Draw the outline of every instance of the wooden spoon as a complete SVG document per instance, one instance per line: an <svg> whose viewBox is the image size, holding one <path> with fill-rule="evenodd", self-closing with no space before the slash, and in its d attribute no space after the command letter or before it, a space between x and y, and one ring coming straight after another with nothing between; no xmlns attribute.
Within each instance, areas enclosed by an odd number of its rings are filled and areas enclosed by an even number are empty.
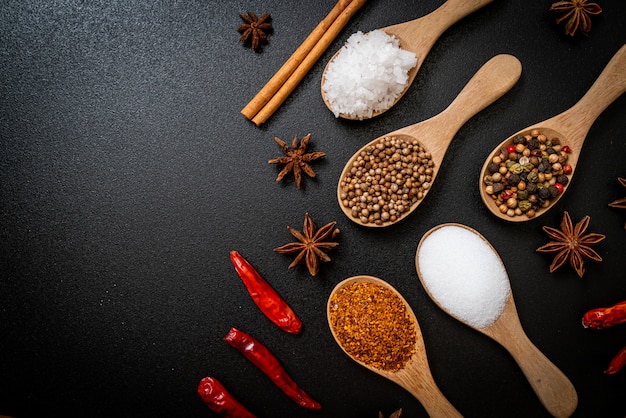
<svg viewBox="0 0 626 418"><path fill-rule="evenodd" d="M417 319L409 305L399 292L388 283L378 278L370 276L354 276L339 283L332 292L327 302L327 316L331 332L336 341L345 353L355 361L364 367L396 383L405 389L418 399L431 417L452 418L462 416L445 397L435 383L429 367L422 335ZM382 286L394 293L405 304L406 312L414 323L416 335L415 342L415 352L402 368L397 371L388 371L374 367L359 360L350 354L342 344L342 340L337 335L334 324L331 318L331 311L336 310L332 305L331 301L334 294L338 292L345 287L356 283L370 283ZM403 341L397 341L397 344L401 345Z"/></svg>
<svg viewBox="0 0 626 418"><path fill-rule="evenodd" d="M397 103L409 88L426 57L434 44L447 29L459 20L494 0L448 0L433 12L418 19L382 28L385 33L396 36L402 49L415 53L418 62L409 72L409 76L406 87L393 103ZM326 97L324 90L325 74L329 65L341 51L341 48L329 61L325 68L321 83L322 97L325 104L332 112L332 108ZM354 120L359 119L343 114L338 115L343 118ZM372 117L384 113L387 109L373 113Z"/></svg>
<svg viewBox="0 0 626 418"><path fill-rule="evenodd" d="M423 198L411 204L410 208L399 215L397 219L392 219L385 221L370 222L367 218L362 218L359 212L355 218L351 208L344 205L344 188L342 184L361 152L390 136L405 137L411 140L417 140L431 155L434 164L430 182L430 187L435 179L448 147L456 133L470 118L506 93L517 81L521 74L521 64L518 59L511 55L501 54L492 58L483 65L471 79L454 100L444 111L429 119L397 130L373 140L358 151L349 159L343 170L338 184L337 195L340 206L345 214L356 223L370 227L383 227L391 225L405 218L417 208ZM423 192L424 197L431 187ZM374 196L374 191L370 194Z"/></svg>
<svg viewBox="0 0 626 418"><path fill-rule="evenodd" d="M465 290L450 296L435 288L432 294L427 283L436 286L434 281L439 280L430 269L430 277L426 279L420 267L429 263L429 269L433 266L433 260L428 261L425 254L420 255L424 244L432 234L445 228L462 228L474 234L482 240L493 253L495 259L499 261L508 285L508 278L501 259L491 244L478 232L464 225L452 223L435 226L423 236L418 245L416 255L416 267L419 278L424 288L433 301L443 310L460 321L490 337L500 344L509 352L520 367L545 408L555 417L569 417L577 407L578 398L574 387L568 379L529 339L523 329L518 316L510 286L503 306L497 318L483 326L476 326L476 321L466 319L470 317L465 313L459 313L458 305L451 305L449 300L461 300L468 296ZM455 255L457 262L464 262L457 257L465 257L467 262L476 263L479 258L470 246L464 246L465 250L460 254ZM432 247L425 253L431 256L441 248L441 257L449 257L449 248L443 243L439 246ZM464 274L462 279L468 283L468 293L475 289L471 274ZM441 274L441 280L454 280L451 273L445 268L435 274ZM485 303L484 298L489 299L492 293L480 295L477 299L483 300L483 309ZM440 304L440 300L446 301Z"/></svg>
<svg viewBox="0 0 626 418"><path fill-rule="evenodd" d="M573 150L568 156L567 162L572 168L571 177L574 174L586 136L592 125L600 114L613 102L626 91L626 46L624 44L612 58L594 83L584 96L573 106L564 112L542 122L537 123L521 130L508 138L501 143L490 153L483 166L479 180L479 188L482 199L489 210L499 218L513 222L523 222L544 214L560 199L571 183L571 178L569 184L565 186L563 191L552 200L550 206L537 210L535 216L531 218L524 215L512 217L500 212L493 198L486 193L483 179L488 173L487 168L494 156L500 153L501 149L513 144L513 140L516 136L528 134L535 129L546 135L550 139L559 137L561 145L567 145Z"/></svg>

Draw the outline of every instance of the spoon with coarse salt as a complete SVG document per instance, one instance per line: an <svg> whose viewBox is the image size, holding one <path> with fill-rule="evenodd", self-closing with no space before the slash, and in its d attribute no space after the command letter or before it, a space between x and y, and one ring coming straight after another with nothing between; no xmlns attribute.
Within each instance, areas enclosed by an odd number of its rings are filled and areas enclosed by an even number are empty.
<svg viewBox="0 0 626 418"><path fill-rule="evenodd" d="M482 66L447 108L430 119L397 130L373 140L356 152L347 162L338 181L337 196L340 207L348 218L361 225L369 227L384 227L389 226L405 218L415 210L429 191L436 177L449 145L457 132L470 118L502 96L515 84L521 75L522 67L518 59L511 55L501 54L492 58Z"/></svg>
<svg viewBox="0 0 626 418"><path fill-rule="evenodd" d="M464 17L494 0L448 0L432 12L418 19L379 29L389 36L395 37L401 51L398 55L397 48L389 48L389 44L381 45L377 44L376 53L380 58L374 62L371 52L356 48L356 55L345 48L350 47L350 42L339 50L330 60L326 66L321 81L321 92L324 103L338 117L354 120L368 119L383 113L396 104L406 92L414 80L418 71L434 44L447 29ZM417 60L415 65L407 64L403 56L407 53ZM357 94L354 100L345 101L345 97ZM389 68L389 60L394 60L398 65ZM396 79L397 71L403 71L402 78ZM354 93L358 90L364 93ZM342 63L333 63L346 60ZM349 59L344 56L351 55Z"/></svg>
<svg viewBox="0 0 626 418"><path fill-rule="evenodd" d="M626 45L623 45L616 53L584 96L571 108L553 117L523 129L503 141L488 156L482 168L479 183L480 196L488 210L501 219L513 222L528 221L544 214L555 205L569 187L577 165L586 136L594 122L605 109L626 91ZM544 189L554 187L556 196L551 195L542 205L537 204L537 209L527 210L530 206L528 199L525 203L525 211L521 210L523 200L513 196L511 203L507 208L507 199L502 199L500 194L493 190L494 184L488 185L495 161L503 161L496 165L506 166L507 159L514 163L529 160L526 154L519 154L514 148L512 154L507 151L508 146L515 148L514 142L523 141L527 138L540 137L551 142L558 140L558 147L562 146L561 155L567 159L557 165L561 168L554 168L553 162L549 160L552 167L548 173L553 177L543 183L532 181L536 184L541 184ZM567 175L565 184L557 183L560 175ZM521 182L528 191L529 182ZM543 159L540 148L536 148L539 152L539 160ZM529 146L523 152L531 153ZM510 159L510 154L515 156L513 160ZM496 156L500 160L493 160ZM490 185L492 190L487 190Z"/></svg>
<svg viewBox="0 0 626 418"><path fill-rule="evenodd" d="M343 281L336 286L329 297L327 305L327 316L331 332L336 341L345 353L360 365L398 384L418 399L431 418L453 418L462 416L442 393L434 381L429 366L422 334L416 317L408 303L396 289L383 280L370 276L354 276Z"/></svg>
<svg viewBox="0 0 626 418"><path fill-rule="evenodd" d="M423 236L418 245L416 255L416 267L419 278L424 288L433 301L443 310L456 319L490 337L507 349L522 370L544 407L555 417L569 417L577 407L578 398L575 389L569 380L529 339L522 328L514 302L507 273L503 263L497 252L485 238L475 230L461 224L449 223L434 227ZM454 264L449 262L449 254L455 254Z"/></svg>

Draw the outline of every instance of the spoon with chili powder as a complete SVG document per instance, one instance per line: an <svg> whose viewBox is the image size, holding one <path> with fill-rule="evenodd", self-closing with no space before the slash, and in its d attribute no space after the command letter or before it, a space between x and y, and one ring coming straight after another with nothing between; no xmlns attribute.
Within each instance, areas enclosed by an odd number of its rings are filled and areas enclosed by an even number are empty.
<svg viewBox="0 0 626 418"><path fill-rule="evenodd" d="M329 297L327 305L327 317L332 335L346 354L362 366L398 384L418 399L431 417L452 418L462 416L442 393L433 379L428 362L424 343L418 322L408 303L397 290L383 280L370 276L354 276L343 281L336 286Z"/></svg>

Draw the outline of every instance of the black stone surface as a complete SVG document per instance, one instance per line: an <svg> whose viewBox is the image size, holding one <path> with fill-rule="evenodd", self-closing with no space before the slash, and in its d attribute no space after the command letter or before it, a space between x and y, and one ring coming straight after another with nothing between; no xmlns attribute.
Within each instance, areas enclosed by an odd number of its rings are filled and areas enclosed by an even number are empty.
<svg viewBox="0 0 626 418"><path fill-rule="evenodd" d="M548 10L552 1L496 0L450 28L433 47L411 89L398 105L374 121L352 122L335 119L320 99L320 80L325 63L350 35L420 17L437 8L442 1L371 0L361 9L274 116L259 129L239 113L333 6L334 1L151 1L0 1L0 414L22 417L56 416L87 417L212 417L195 392L200 378L212 374L258 417L372 417L403 407L405 417L426 417L424 407L403 389L352 362L333 341L325 317L326 298L339 280L362 273L383 278L400 290L418 316L434 378L447 397L465 417L549 417L511 356L497 343L448 316L430 300L418 281L414 264L415 247L425 231L443 222L461 222L478 230L495 246L506 264L521 321L531 341L571 379L580 397L575 417L625 417L626 370L612 376L602 374L612 356L626 344L626 326L599 331L583 330L580 319L585 310L626 300L624 212L606 205L626 194L616 178L626 176L626 96L615 101L591 126L576 175L567 194L548 215L520 225L497 220L485 209L476 189L481 165L489 150L515 131L568 109L582 97L612 56L626 41L626 1L600 1L604 13L594 17L590 35L568 38ZM509 93L462 126L451 145L432 190L415 214L394 227L374 230L361 228L345 217L336 203L336 186L343 164L361 145L383 134L442 112L482 64L498 53L515 54L523 64L522 78ZM557 226L565 209L576 220L591 215L590 230L608 236L596 248L605 261L588 263L582 280L567 266L552 274L547 270L552 258L534 251L547 240L540 226ZM251 334L270 347L296 381L325 407L313 414L292 403L261 372L221 340L233 325ZM303 268L287 269L291 259L271 250L292 240L285 226L300 228L307 210L319 225L336 220L341 228L340 245L315 279ZM284 297L305 322L301 335L288 335L271 324L252 303L228 258L229 251L236 248ZM288 140L311 132L311 149L328 153L315 167L317 180L307 178L299 191L292 180L274 183L278 169L266 162L281 154L272 137ZM271 13L274 27L269 44L258 54L239 44L239 12Z"/></svg>

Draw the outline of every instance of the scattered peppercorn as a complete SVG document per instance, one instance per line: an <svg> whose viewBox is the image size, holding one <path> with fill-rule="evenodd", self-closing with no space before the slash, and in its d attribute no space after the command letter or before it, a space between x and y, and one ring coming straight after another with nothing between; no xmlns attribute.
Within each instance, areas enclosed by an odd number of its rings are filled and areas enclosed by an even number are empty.
<svg viewBox="0 0 626 418"><path fill-rule="evenodd" d="M407 310L405 303L391 290L377 283L365 282L356 282L342 287L331 296L329 307L329 321L336 337L345 351L359 361L374 368L392 372L402 369L415 352L416 335L416 324Z"/></svg>
<svg viewBox="0 0 626 418"><path fill-rule="evenodd" d="M430 153L415 139L405 136L385 136L373 145L366 147L356 158L340 183L340 196L342 205L350 211L353 217L358 219L363 223L382 225L397 221L409 212L412 206L424 197L431 185L434 163Z"/></svg>
<svg viewBox="0 0 626 418"><path fill-rule="evenodd" d="M565 189L569 182L569 176L572 172L572 167L567 163L568 155L572 150L568 145L561 145L559 138L549 138L537 129L533 129L527 133L515 136L513 140L513 145L506 146L495 155L487 166L482 179L484 190L494 201L500 212L511 217L524 215L529 218L536 216L537 212L548 207Z"/></svg>

